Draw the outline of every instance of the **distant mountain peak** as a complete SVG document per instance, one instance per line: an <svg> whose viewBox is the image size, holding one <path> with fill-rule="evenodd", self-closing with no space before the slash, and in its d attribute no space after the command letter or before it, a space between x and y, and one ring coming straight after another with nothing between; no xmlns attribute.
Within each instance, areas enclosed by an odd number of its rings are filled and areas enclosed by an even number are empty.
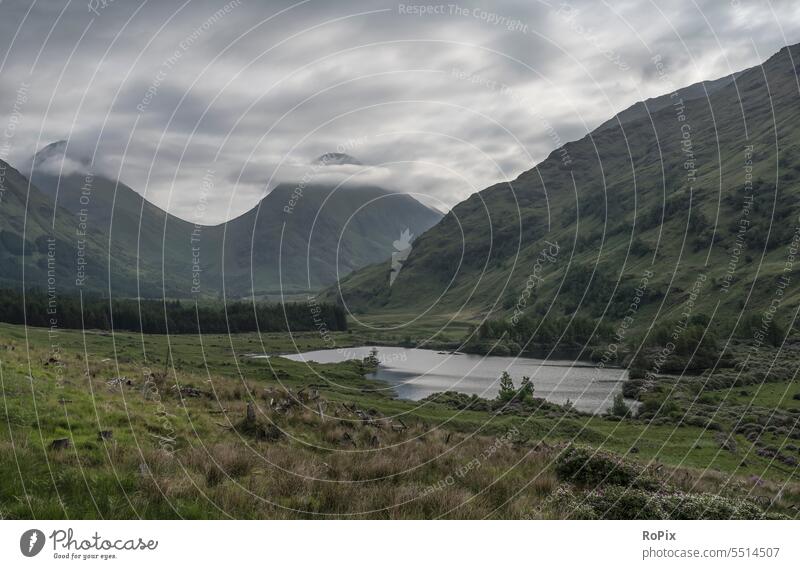
<svg viewBox="0 0 800 569"><path fill-rule="evenodd" d="M62 156L66 154L67 140L58 140L47 145L35 153L34 158L34 162L42 162L53 157Z"/></svg>
<svg viewBox="0 0 800 569"><path fill-rule="evenodd" d="M49 173L56 175L60 174L67 175L77 172L83 172L88 169L90 161L84 157L78 155L74 152L68 151L68 140L58 140L47 145L35 153L32 160L32 168L38 170L43 170Z"/></svg>
<svg viewBox="0 0 800 569"><path fill-rule="evenodd" d="M337 152L329 152L331 153L326 153L320 156L313 161L314 164L331 165L364 165L361 161L349 154Z"/></svg>

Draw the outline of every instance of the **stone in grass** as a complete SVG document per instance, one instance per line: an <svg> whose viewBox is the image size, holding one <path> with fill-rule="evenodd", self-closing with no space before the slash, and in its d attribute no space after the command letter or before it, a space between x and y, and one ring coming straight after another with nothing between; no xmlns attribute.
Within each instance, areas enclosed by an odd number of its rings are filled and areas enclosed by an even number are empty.
<svg viewBox="0 0 800 569"><path fill-rule="evenodd" d="M49 448L56 451L65 450L71 447L71 442L69 438L62 438L60 439L55 439L50 443Z"/></svg>
<svg viewBox="0 0 800 569"><path fill-rule="evenodd" d="M259 441L275 442L283 437L283 433L277 426L272 423L259 420L256 415L256 409L252 402L248 402L244 419L238 424L238 431L254 438Z"/></svg>

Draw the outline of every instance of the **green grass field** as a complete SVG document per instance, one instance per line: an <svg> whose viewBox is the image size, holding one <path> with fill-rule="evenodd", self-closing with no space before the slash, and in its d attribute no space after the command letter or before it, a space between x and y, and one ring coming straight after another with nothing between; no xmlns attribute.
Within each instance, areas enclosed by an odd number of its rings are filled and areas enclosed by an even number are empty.
<svg viewBox="0 0 800 569"><path fill-rule="evenodd" d="M723 496L725 500L750 500L762 515L796 517L800 496L796 470L758 450L782 437L774 428L755 440L727 425L712 429L674 413L647 420L582 415L552 406L536 413L463 411L437 404L397 400L380 384L364 378L365 364L357 361L311 366L278 357L256 360L246 354L266 352L272 354L329 347L319 335L148 336L60 330L52 336L45 330L0 324L0 454L0 512L4 518L284 518L289 517L456 518L549 518L624 515L604 504L598 514L594 491L606 482L566 479L557 469L560 454L570 443L604 451L621 467L630 464L657 478L668 496ZM332 335L337 347L360 345L371 339L359 330ZM780 384L767 384L754 401L766 407L778 401ZM723 449L719 435L731 428L736 451ZM737 409L743 402L732 396L720 409ZM596 505L594 512L578 506L575 495ZM709 516L726 516L726 510L709 509ZM780 453L789 452L786 434ZM686 391L674 395L682 402Z"/></svg>

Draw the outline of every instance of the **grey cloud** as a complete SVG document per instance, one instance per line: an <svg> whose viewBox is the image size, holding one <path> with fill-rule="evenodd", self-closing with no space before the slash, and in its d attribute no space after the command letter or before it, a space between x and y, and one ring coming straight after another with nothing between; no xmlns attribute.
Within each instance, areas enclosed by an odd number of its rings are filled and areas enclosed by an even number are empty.
<svg viewBox="0 0 800 569"><path fill-rule="evenodd" d="M217 173L207 221L220 221L246 211L279 182L296 180L312 158L340 148L377 168L362 172L362 180L400 191L419 191L450 206L494 182L515 177L555 149L554 131L562 142L575 139L635 102L665 92L650 59L657 53L668 56L668 68L675 88L758 64L785 44L800 41L800 14L791 0L727 3L710 0L659 2L644 10L640 2L591 2L587 0L544 3L510 0L458 3L458 12L424 16L401 14L398 2L377 1L241 2L172 0L142 4L116 1L92 15L84 2L70 3L55 27L66 1L37 2L23 24L24 3L0 3L0 60L7 55L0 85L0 126L9 122L19 85L29 81L29 92L9 152L9 161L20 165L47 143L67 137L73 149L91 153L97 148L94 167L120 173L121 179L160 206L189 219L196 205L198 183L209 168ZM232 7L221 18L214 15L226 5ZM349 172L326 172L332 179Z"/></svg>

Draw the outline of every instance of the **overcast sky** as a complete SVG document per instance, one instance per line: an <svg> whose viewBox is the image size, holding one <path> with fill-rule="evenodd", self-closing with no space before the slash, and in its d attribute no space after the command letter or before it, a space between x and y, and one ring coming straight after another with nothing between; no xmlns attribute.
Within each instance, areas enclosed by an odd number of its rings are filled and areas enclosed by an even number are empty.
<svg viewBox="0 0 800 569"><path fill-rule="evenodd" d="M556 2L513 0L435 4L309 0L298 3L256 0L210 1L53 0L30 2L5 0L0 7L0 157L21 168L35 151L55 140L69 139L70 154L94 156L94 169L114 174L159 206L194 221L204 179L213 171L214 185L204 223L218 223L247 211L278 182L295 182L307 176L375 183L393 190L409 192L444 210L494 182L513 178L532 167L563 142L579 138L634 102L665 92L651 59L660 54L676 87L719 77L759 63L787 44L800 42L800 3L795 0ZM318 155L339 150L357 157L365 166L311 166Z"/></svg>

